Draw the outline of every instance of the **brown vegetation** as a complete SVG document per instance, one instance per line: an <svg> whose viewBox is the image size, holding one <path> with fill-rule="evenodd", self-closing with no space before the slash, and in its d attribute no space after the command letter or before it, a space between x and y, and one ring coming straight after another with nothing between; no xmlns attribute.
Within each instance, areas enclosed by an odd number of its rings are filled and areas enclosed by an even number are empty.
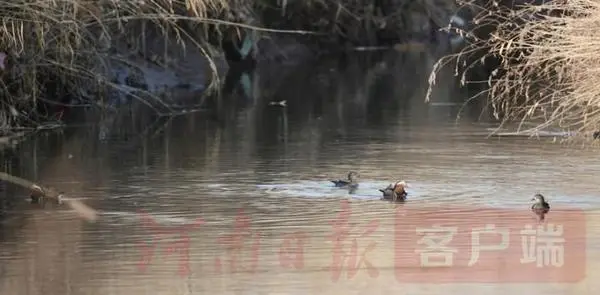
<svg viewBox="0 0 600 295"><path fill-rule="evenodd" d="M495 117L505 123L512 121L527 121L542 122L536 128L555 126L573 131L577 130L579 135L589 135L600 128L600 86L597 76L600 65L597 52L600 36L597 26L600 19L600 0L571 0L569 1L554 1L538 5L526 4L510 8L491 1L483 6L470 2L461 4L466 5L478 13L473 22L477 27L469 32L463 32L469 41L469 45L457 54L443 58L436 64L430 78L430 84L435 83L435 75L441 66L451 61L456 61L456 74L460 76L462 85L480 82L486 82L489 87L486 92ZM491 69L487 81L476 81L468 75L473 66L482 64L493 59L497 61L497 67ZM478 29L480 34L474 34Z"/></svg>
<svg viewBox="0 0 600 295"><path fill-rule="evenodd" d="M223 34L240 41L241 29L277 32L288 30L304 33L308 31L323 38L311 39L308 43L320 43L326 45L372 45L383 42L389 45L414 37L415 30L427 31L426 27L437 26L455 10L453 1L441 0L429 0L418 3L404 0L366 1L327 1L319 0L283 2L274 0L252 1L227 0L126 1L104 0L98 1L76 0L56 1L32 0L0 1L0 15L4 21L0 25L0 54L7 53L5 69L1 69L0 94L0 131L16 126L34 126L42 122L60 119L61 110L75 98L93 98L90 104L105 106L107 98L117 87L108 71L107 59L112 58L126 50L146 53L147 42L160 39L175 40L162 46L195 47L210 60L219 50L213 50L221 44ZM214 74L210 90L221 81ZM144 58L154 62L158 59L153 52ZM169 60L167 53L158 60ZM209 70L216 71L216 66L212 63Z"/></svg>
<svg viewBox="0 0 600 295"><path fill-rule="evenodd" d="M76 96L84 89L95 89L100 100L103 87L111 87L111 81L99 74L103 72L105 59L116 41L125 37L131 46L140 41L127 33L140 28L158 31L163 35L176 36L177 40L189 39L199 46L206 45L205 38L199 38L206 34L211 15L218 15L230 8L227 1L213 0L147 1L94 1L78 0L56 1L32 0L0 1L0 11L3 21L0 27L0 52L8 53L7 68L3 72L2 84L0 88L0 98L4 102L0 110L0 130L13 126L28 125L37 119L49 119L44 117L52 114L54 110L43 109L41 105L69 103L68 96ZM196 31L190 32L189 27L196 24L204 24L204 27L194 27Z"/></svg>

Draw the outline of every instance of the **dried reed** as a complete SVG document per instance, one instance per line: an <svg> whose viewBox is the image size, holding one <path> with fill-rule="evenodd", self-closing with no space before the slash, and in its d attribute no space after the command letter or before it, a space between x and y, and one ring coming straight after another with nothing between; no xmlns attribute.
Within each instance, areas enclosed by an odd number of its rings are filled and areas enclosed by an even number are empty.
<svg viewBox="0 0 600 295"><path fill-rule="evenodd" d="M461 32L469 43L463 50L458 53L442 58L435 65L430 77L430 89L425 100L429 100L436 73L444 65L451 61L458 61L455 74L460 76L462 85L480 82L468 79L467 73L476 65L481 65L492 58L498 61L499 65L491 71L487 81L489 87L486 91L495 116L503 122L520 121L520 126L524 121L543 122L534 127L538 129L554 126L576 131L578 135L586 135L598 130L600 126L600 59L596 50L600 48L600 31L596 30L600 22L600 0L573 0L565 1L557 0L539 5L525 5L510 8L496 1L491 1L485 5L479 5L474 2L462 3L477 12L473 22L476 26L467 32ZM486 33L476 35L476 31Z"/></svg>

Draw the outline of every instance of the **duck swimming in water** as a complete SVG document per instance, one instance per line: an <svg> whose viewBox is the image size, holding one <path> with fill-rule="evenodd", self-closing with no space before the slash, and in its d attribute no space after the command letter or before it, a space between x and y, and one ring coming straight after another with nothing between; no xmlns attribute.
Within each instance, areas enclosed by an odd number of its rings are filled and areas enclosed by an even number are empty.
<svg viewBox="0 0 600 295"><path fill-rule="evenodd" d="M358 187L358 183L356 179L358 175L355 171L350 171L347 176L347 180L333 180L330 182L334 183L335 187L348 188L354 188L354 189Z"/></svg>
<svg viewBox="0 0 600 295"><path fill-rule="evenodd" d="M408 187L408 185L405 181L400 181L392 185L391 183L387 188L383 189L379 189L379 191L383 193L383 199L387 200L398 201L405 201L407 196L407 191L404 189Z"/></svg>
<svg viewBox="0 0 600 295"><path fill-rule="evenodd" d="M531 206L532 213L533 212L539 217L540 221L543 221L545 216L549 211L550 209L550 205L546 202L545 198L542 194L538 193L534 195L534 196L531 200L536 202Z"/></svg>

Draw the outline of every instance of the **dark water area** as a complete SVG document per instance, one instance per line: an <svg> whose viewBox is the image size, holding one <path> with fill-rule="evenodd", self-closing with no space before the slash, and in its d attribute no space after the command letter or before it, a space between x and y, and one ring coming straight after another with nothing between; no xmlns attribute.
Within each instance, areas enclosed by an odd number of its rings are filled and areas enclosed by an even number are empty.
<svg viewBox="0 0 600 295"><path fill-rule="evenodd" d="M494 126L477 105L465 107L459 121L457 115L468 95L452 78L451 69L439 75L430 104L424 102L430 68L436 59L428 53L385 53L378 56L360 55L310 64L260 69L255 73L239 75L241 82L214 106L216 115L202 111L166 119L143 113L100 118L100 122L37 136L6 154L3 165L7 172L57 188L101 212L95 224L83 221L67 207L29 204L25 192L2 183L0 196L5 213L0 225L0 294L364 294L368 293L435 294L470 292L505 293L511 289L533 294L595 294L600 285L593 280L598 242L597 210L600 206L597 190L599 165L593 161L598 152L569 148L546 140L486 137ZM418 258L410 249L411 232L432 220L465 228L490 221L513 228L536 222L529 210L531 197L538 191L546 195L553 208L546 220L564 225L569 236L563 267L551 270L521 265L521 241L512 239L506 253L482 254L475 268L461 264L433 270L399 261L400 252ZM335 260L332 220L343 216L343 209L351 210L351 233L361 254L371 240L377 243L367 255L372 267L356 259L361 266L354 274L344 265L340 278L327 266ZM165 234L145 269L140 268L144 253L139 246L156 238L144 223L149 217L156 226L183 226L201 218L204 224L189 229L189 245L176 234ZM409 182L409 197L404 205L382 201L378 189L398 180ZM330 180L344 177L350 169L360 173L360 186L354 193L332 187ZM253 235L238 244L225 245L237 224L241 233ZM232 271L230 254L240 249L238 267L247 271ZM286 253L304 236L303 255ZM462 251L471 251L468 240L456 240L454 245ZM360 236L361 229L369 224L373 230L369 236ZM352 239L347 239L344 252L351 255ZM268 104L286 99L287 107ZM189 267L189 273L180 273L181 265ZM577 215L566 214L576 208Z"/></svg>

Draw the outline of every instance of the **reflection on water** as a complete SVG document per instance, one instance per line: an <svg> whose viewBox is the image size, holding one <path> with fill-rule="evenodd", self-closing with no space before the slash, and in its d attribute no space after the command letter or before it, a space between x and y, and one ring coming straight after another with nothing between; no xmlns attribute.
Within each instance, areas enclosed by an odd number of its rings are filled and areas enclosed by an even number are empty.
<svg viewBox="0 0 600 295"><path fill-rule="evenodd" d="M600 205L595 189L600 165L591 160L597 154L593 151L567 150L564 146L520 138L485 139L490 125L466 118L455 124L458 106L450 103L464 98L447 78L438 83L433 106L423 103L430 60L424 53L407 56L384 55L371 62L367 57L349 58L341 67L331 60L306 69L263 71L252 75L252 97L233 95L222 100L217 120L200 113L156 121L148 115L131 120L115 117L109 127L89 127L35 138L16 152L22 161L10 172L57 187L103 212L99 222L87 225L64 207L41 207L18 200L2 223L0 246L0 294L248 294L360 294L392 292L406 294L460 294L466 290L501 294L519 290L531 294L595 294L599 285L591 279L598 270L595 263L597 242L596 210ZM564 270L543 270L514 263L520 258L520 240L512 240L507 254L481 254L479 268L471 269L464 263L443 271L444 278L473 278L473 284L439 284L441 274L410 264L398 264L398 251L407 255L415 227L433 219L468 230L475 224L497 223L515 230L536 221L528 210L530 197L538 190L547 195L553 209L546 219L564 224L570 236ZM407 204L394 204L381 201L378 189L402 178L410 184ZM342 178L352 169L360 172L360 187L355 193L333 188L329 180ZM333 225L350 226L344 245L337 242ZM577 284L561 284L572 273L582 273L583 267L588 278ZM149 248L154 237L160 242L152 256L144 256L144 245ZM572 208L585 209L587 219L564 213ZM288 100L288 108L268 106L268 101ZM464 237L453 245L466 252L469 240ZM344 260L337 249L354 256ZM514 284L517 272L523 284Z"/></svg>

